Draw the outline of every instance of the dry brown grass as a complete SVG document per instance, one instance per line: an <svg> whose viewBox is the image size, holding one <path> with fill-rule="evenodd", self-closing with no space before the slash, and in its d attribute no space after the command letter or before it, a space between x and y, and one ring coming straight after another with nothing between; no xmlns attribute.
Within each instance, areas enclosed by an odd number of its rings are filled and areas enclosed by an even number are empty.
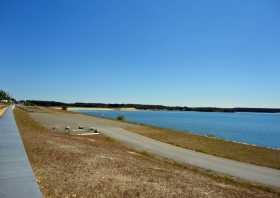
<svg viewBox="0 0 280 198"><path fill-rule="evenodd" d="M131 150L120 144L108 138L102 136L86 137L68 136L68 135L51 132L32 120L27 113L17 108L15 112L17 122L30 161L34 172L40 187L45 197L216 197L277 197L277 194L268 192L254 187L247 188L238 184L217 180L195 171L144 155Z"/></svg>
<svg viewBox="0 0 280 198"><path fill-rule="evenodd" d="M6 105L0 104L0 118L2 116L4 112L4 107L5 109Z"/></svg>
<svg viewBox="0 0 280 198"><path fill-rule="evenodd" d="M209 154L219 156L253 164L275 168L280 169L280 150L270 149L248 145L227 141L220 139L208 137L197 135L190 133L180 132L170 129L164 129L150 126L138 125L128 125L126 129L140 134L145 136L185 148Z"/></svg>

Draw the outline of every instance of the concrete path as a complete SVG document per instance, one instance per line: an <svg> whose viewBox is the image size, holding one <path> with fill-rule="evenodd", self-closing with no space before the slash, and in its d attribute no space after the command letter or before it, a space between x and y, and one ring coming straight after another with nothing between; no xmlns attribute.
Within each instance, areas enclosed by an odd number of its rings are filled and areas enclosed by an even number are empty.
<svg viewBox="0 0 280 198"><path fill-rule="evenodd" d="M77 128L80 125L86 127L93 127L99 130L103 134L117 140L122 142L131 147L141 151L145 151L163 157L185 164L188 164L209 170L214 171L239 178L264 185L280 188L280 170L259 166L214 156L186 149L168 144L134 133L118 127L112 126L106 124L98 123L86 116L80 114L44 113L31 113L32 117L47 127L54 126L63 130L65 126L69 126L73 129Z"/></svg>
<svg viewBox="0 0 280 198"><path fill-rule="evenodd" d="M4 114L0 119L0 198L33 198L42 197L41 193L33 175L33 173L26 154L13 116L12 107L9 107Z"/></svg>

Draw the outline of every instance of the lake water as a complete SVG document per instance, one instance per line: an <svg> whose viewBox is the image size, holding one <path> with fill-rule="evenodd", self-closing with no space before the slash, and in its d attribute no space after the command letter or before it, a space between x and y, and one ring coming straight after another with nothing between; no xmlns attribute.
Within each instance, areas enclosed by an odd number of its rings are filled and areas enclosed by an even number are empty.
<svg viewBox="0 0 280 198"><path fill-rule="evenodd" d="M171 128L183 131L190 131L193 133L205 135L210 134L229 140L269 147L280 148L280 113L271 114L273 113L237 113L203 112L160 111L135 111L103 110L79 110L79 112L90 115L114 118L119 115L124 115L126 120L146 124L153 125L165 128Z"/></svg>

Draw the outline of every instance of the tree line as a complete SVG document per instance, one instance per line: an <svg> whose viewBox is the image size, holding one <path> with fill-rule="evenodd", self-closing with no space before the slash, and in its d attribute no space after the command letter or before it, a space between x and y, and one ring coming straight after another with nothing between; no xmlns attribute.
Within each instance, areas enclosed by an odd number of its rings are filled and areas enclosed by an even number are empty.
<svg viewBox="0 0 280 198"><path fill-rule="evenodd" d="M103 108L133 108L141 110L157 110L178 111L189 111L210 112L226 112L230 113L239 112L247 112L268 113L280 113L280 108L228 108L206 107L202 107L172 106L156 105L134 104L120 104L114 103L116 104L98 103L68 103L53 101L31 100L27 100L25 101L21 101L21 102L26 104L27 105L34 105L50 107L50 106L67 107L82 107Z"/></svg>
<svg viewBox="0 0 280 198"><path fill-rule="evenodd" d="M12 100L12 98L9 94L9 93L1 89L0 90L0 101L7 100L8 101Z"/></svg>

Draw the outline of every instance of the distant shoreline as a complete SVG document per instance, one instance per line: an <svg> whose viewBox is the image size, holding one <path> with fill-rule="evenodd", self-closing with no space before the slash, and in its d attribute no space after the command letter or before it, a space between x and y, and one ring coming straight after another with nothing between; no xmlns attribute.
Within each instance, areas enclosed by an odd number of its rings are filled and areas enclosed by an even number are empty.
<svg viewBox="0 0 280 198"><path fill-rule="evenodd" d="M124 110L122 109L130 110L134 109L135 110L156 110L161 111L159 110L172 111L186 111L209 112L221 112L230 113L241 112L264 113L280 113L280 108L254 108L248 107L250 108L244 107L225 108L211 107L199 107L177 106L171 106L157 105L135 104L117 104L95 103L68 103L53 101L28 100L19 102L30 105L35 105L49 107L61 107L74 108L72 107L79 108L92 108L103 109L103 110L107 109L111 109L115 110L117 109Z"/></svg>

